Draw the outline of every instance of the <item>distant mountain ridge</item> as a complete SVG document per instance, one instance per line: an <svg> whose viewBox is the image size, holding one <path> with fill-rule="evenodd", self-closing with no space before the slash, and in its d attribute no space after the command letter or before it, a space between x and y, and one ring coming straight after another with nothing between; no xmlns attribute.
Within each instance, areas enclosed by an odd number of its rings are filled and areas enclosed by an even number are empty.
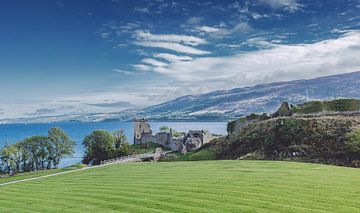
<svg viewBox="0 0 360 213"><path fill-rule="evenodd" d="M262 84L251 87L238 88L227 90L216 91L204 94L183 96L161 104L146 108L136 115L141 116L154 120L228 120L252 113L271 112L277 109L283 101L288 101L295 104L305 102L308 100L319 100L339 98L360 98L360 71L323 77L306 80L300 80Z"/></svg>
<svg viewBox="0 0 360 213"><path fill-rule="evenodd" d="M61 122L90 122L113 121L130 121L136 117L144 117L154 121L226 121L235 119L251 113L273 112L285 101L295 104L302 103L311 100L321 100L339 98L360 98L360 71L349 73L316 78L307 80L299 80L284 82L278 82L266 84L260 84L255 86L216 91L204 94L190 95L184 96L153 106L142 109L137 108L125 110L117 112L85 113L80 113L64 114L56 116L37 116L22 118L0 120L0 123L38 123Z"/></svg>

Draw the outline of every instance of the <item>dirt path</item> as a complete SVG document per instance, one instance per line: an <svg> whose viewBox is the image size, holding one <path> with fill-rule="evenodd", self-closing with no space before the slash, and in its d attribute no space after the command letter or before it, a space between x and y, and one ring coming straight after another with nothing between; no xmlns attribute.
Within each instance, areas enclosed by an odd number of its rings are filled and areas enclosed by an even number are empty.
<svg viewBox="0 0 360 213"><path fill-rule="evenodd" d="M71 173L80 171L85 170L102 167L114 164L127 163L139 161L140 158L143 157L152 157L157 156L162 154L156 153L144 153L146 154L142 154L134 156L129 156L120 160L112 161L111 160L108 162L104 164L96 166L87 167L79 169L68 171L61 172L47 175L29 178L22 179L20 180L12 181L4 183L0 183L0 186L15 184L17 183L30 181L35 180L42 179L55 176ZM167 151L169 152L164 152L164 154L167 154L173 151Z"/></svg>
<svg viewBox="0 0 360 213"><path fill-rule="evenodd" d="M121 161L119 162L106 164L102 165L87 167L74 170L66 171L52 174L41 176L29 178L13 181L2 183L0 183L0 186L16 184L17 183L30 181L35 180L42 179L55 176L67 174L80 171L92 169L101 167L108 166L114 164L126 163L133 162L132 159L126 159L128 160Z"/></svg>

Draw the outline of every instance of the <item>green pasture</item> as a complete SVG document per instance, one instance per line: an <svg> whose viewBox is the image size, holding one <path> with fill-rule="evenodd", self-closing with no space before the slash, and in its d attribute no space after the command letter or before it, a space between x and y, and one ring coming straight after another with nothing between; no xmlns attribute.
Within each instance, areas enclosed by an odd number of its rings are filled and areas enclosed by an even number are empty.
<svg viewBox="0 0 360 213"><path fill-rule="evenodd" d="M12 185L0 186L0 212L110 212L245 212L360 212L360 169L313 164L289 162L263 161L181 161L177 162L140 163L120 164L80 171L48 178L18 183Z"/></svg>

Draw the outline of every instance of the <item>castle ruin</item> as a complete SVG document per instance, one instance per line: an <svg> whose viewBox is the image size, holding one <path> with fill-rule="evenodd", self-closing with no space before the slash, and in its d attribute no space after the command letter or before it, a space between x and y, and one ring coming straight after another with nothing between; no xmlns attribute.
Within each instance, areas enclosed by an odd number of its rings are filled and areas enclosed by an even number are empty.
<svg viewBox="0 0 360 213"><path fill-rule="evenodd" d="M182 132L176 136L173 135L173 130L167 131L161 131L153 135L150 125L148 120L144 119L134 119L134 144L142 144L150 142L160 144L167 148L184 152L191 151L196 149L216 138L217 137L206 130L190 130L186 133Z"/></svg>

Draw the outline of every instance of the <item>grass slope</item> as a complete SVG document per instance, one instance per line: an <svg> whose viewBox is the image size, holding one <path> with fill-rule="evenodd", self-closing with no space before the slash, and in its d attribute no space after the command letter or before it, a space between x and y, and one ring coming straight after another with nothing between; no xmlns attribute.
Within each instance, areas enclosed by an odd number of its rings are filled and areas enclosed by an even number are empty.
<svg viewBox="0 0 360 213"><path fill-rule="evenodd" d="M0 187L0 212L143 212L360 212L360 169L301 163L265 161L187 161L185 162L139 163L114 165L38 180Z"/></svg>

